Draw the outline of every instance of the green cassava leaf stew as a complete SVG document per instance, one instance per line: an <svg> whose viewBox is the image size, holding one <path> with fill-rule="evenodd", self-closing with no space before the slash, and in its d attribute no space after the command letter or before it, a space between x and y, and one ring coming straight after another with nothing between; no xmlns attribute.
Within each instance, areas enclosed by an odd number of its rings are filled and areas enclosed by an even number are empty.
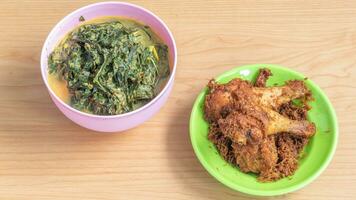
<svg viewBox="0 0 356 200"><path fill-rule="evenodd" d="M154 98L161 90L168 79L170 74L168 48L157 35L147 26L133 20L119 17L105 17L84 22L66 35L55 48L48 58L48 81L51 88L59 98L76 109L88 113L99 115L116 115L126 113L134 110L144 105Z"/></svg>

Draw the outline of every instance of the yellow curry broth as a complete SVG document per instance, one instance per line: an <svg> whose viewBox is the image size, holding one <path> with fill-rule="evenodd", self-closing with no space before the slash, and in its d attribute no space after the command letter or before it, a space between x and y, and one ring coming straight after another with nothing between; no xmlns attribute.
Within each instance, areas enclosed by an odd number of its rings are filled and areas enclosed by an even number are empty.
<svg viewBox="0 0 356 200"><path fill-rule="evenodd" d="M68 104L70 103L70 97L69 92L67 87L67 83L65 80L61 79L55 74L48 74L48 81L49 85L55 94L57 96L63 101Z"/></svg>

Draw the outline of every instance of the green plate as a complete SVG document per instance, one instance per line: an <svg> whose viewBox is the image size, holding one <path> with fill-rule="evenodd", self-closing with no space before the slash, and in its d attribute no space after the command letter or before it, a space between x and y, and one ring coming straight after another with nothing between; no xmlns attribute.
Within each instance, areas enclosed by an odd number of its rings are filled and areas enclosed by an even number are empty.
<svg viewBox="0 0 356 200"><path fill-rule="evenodd" d="M252 195L267 196L282 195L300 189L308 184L318 177L327 166L332 158L336 148L338 137L338 126L335 112L329 100L319 87L309 79L305 81L308 87L312 92L315 101L311 102L312 109L308 113L308 119L316 124L317 131L304 150L303 155L299 162L299 167L293 176L282 179L275 182L265 183L258 182L255 175L243 173L237 168L232 166L222 159L215 147L207 138L208 130L208 123L204 120L203 113L203 106L207 88L204 88L197 98L193 107L190 119L190 135L193 148L200 162L210 174L222 183L235 190ZM288 80L297 79L301 80L306 77L301 74L293 71L287 68L275 65L263 64L257 64L253 65L248 65L236 68L225 73L216 78L216 82L225 83L235 78L241 78L246 80L253 81L257 75L260 68L265 67L269 68L273 74L268 80L267 85L272 86L275 84L282 85Z"/></svg>

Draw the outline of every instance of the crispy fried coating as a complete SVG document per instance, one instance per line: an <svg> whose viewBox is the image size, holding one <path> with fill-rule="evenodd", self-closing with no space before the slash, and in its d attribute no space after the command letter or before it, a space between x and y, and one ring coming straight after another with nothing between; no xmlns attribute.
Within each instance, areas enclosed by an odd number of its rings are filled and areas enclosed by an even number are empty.
<svg viewBox="0 0 356 200"><path fill-rule="evenodd" d="M307 112L310 108L306 104L311 98L310 92L303 81L288 81L285 86L265 87L268 77L272 75L268 69L261 69L254 85L247 81L239 79L235 79L226 84L218 84L213 80L208 83L209 92L206 97L204 106L205 118L210 124L210 128L208 138L213 142L224 159L230 163L239 167L241 171L259 174L259 181L274 181L284 177L292 175L298 167L298 159L300 153L308 142L309 138L315 134L315 125L306 119ZM302 106L296 106L291 102L295 99L303 99Z"/></svg>
<svg viewBox="0 0 356 200"><path fill-rule="evenodd" d="M254 87L265 87L266 83L268 79L272 74L272 73L269 69L265 68L261 68L259 71L259 73L257 77L254 85L256 86Z"/></svg>

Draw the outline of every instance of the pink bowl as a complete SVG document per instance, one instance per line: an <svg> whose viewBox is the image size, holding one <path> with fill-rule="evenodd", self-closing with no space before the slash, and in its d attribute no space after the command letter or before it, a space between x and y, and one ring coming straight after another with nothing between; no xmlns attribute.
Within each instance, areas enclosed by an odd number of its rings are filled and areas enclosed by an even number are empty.
<svg viewBox="0 0 356 200"><path fill-rule="evenodd" d="M177 56L177 52L175 42L171 32L161 19L151 12L141 7L132 4L120 2L103 2L86 6L74 11L64 18L54 27L48 36L44 44L41 55L41 69L42 77L51 97L55 104L64 115L79 125L92 130L104 132L114 132L123 131L137 126L145 121L155 114L163 105L166 101L172 89L176 70ZM80 23L79 19L81 15L87 20L102 16L121 16L131 18L139 21L150 26L161 38L168 46L169 50L171 73L168 81L162 91L157 96L144 106L138 109L125 114L108 116L102 116L85 113L77 110L68 105L58 98L49 86L47 78L47 60L49 55L56 45L66 33L70 31Z"/></svg>

